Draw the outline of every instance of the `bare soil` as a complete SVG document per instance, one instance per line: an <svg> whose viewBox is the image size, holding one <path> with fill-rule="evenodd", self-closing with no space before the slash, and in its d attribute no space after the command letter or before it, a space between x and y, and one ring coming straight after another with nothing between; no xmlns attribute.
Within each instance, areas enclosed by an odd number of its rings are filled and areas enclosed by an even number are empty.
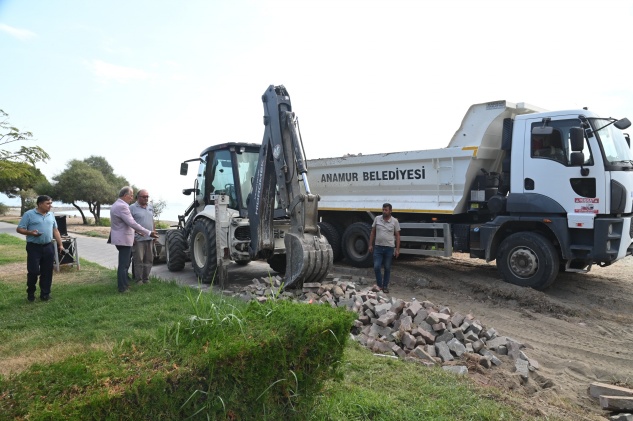
<svg viewBox="0 0 633 421"><path fill-rule="evenodd" d="M506 358L502 367L471 373L478 383L501 387L526 398L525 405L534 408L538 414L566 419L604 419L608 412L601 410L599 403L587 394L589 384L596 381L633 388L633 284L629 277L633 264L633 257L628 257L608 267L595 267L588 273L561 273L553 285L544 292L519 287L503 282L494 264L471 258L466 254L457 254L451 258L401 258L394 265L390 287L391 295L407 300L418 299L449 306L453 312L470 313L490 328L494 328L502 335L511 337L526 345L525 354L538 363L539 369L531 374L527 383L522 383L514 371L512 362Z"/></svg>

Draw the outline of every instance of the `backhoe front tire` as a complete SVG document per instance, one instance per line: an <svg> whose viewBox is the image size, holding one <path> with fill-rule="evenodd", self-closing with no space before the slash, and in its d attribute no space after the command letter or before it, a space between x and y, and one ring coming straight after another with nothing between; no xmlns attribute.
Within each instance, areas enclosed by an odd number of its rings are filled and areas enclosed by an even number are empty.
<svg viewBox="0 0 633 421"><path fill-rule="evenodd" d="M363 222L356 222L347 227L343 234L342 243L342 248L343 254L352 266L361 268L372 267L373 265L373 255L369 251L369 240L372 228L371 224Z"/></svg>
<svg viewBox="0 0 633 421"><path fill-rule="evenodd" d="M165 237L166 259L166 264L169 271L174 272L180 271L184 268L186 260L186 255L185 251L186 247L186 242L182 230L178 229L171 229L166 231Z"/></svg>
<svg viewBox="0 0 633 421"><path fill-rule="evenodd" d="M532 232L518 232L507 237L501 244L496 261L498 270L505 282L524 287L530 287L537 290L544 290L552 284L558 274L559 266L559 258L557 250L545 237L540 234Z"/></svg>
<svg viewBox="0 0 633 421"><path fill-rule="evenodd" d="M194 271L199 280L206 284L213 283L216 274L217 264L216 236L215 229L215 221L205 218L201 218L195 221L190 239L190 249L191 259Z"/></svg>

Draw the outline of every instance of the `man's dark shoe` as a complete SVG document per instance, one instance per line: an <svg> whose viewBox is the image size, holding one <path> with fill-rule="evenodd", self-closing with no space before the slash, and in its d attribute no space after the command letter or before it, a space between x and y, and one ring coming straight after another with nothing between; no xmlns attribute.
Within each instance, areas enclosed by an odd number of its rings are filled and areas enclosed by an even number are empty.
<svg viewBox="0 0 633 421"><path fill-rule="evenodd" d="M51 299L52 297L49 295L43 295L41 296L40 297L41 301L47 301Z"/></svg>
<svg viewBox="0 0 633 421"><path fill-rule="evenodd" d="M382 289L383 292L387 294L389 293L389 289L385 287L385 288Z"/></svg>
<svg viewBox="0 0 633 421"><path fill-rule="evenodd" d="M29 295L28 294L27 299L30 302L34 302L35 300L35 296L33 295Z"/></svg>

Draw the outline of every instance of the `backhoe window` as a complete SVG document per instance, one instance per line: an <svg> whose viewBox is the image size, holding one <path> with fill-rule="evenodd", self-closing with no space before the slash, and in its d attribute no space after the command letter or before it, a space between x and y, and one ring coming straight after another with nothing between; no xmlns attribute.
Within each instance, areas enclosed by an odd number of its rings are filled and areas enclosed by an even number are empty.
<svg viewBox="0 0 633 421"><path fill-rule="evenodd" d="M244 152L242 153L236 154L237 158L241 193L242 207L246 208L248 203L248 199L252 191L252 180L255 175L259 156L259 152Z"/></svg>
<svg viewBox="0 0 633 421"><path fill-rule="evenodd" d="M237 209L237 195L234 184L233 169L232 170L230 151L222 150L215 152L212 169L212 177L211 181L210 192L218 194L225 194L229 196L229 208Z"/></svg>

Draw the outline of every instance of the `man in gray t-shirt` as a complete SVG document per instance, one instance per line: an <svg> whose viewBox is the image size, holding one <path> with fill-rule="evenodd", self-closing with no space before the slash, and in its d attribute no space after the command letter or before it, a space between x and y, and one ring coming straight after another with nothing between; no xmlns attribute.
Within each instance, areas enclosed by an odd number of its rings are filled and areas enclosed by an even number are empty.
<svg viewBox="0 0 633 421"><path fill-rule="evenodd" d="M149 277L153 262L153 239L149 236L142 236L135 233L134 243L132 248L133 260L133 274L137 284L149 283ZM149 201L149 195L147 190L141 189L136 196L137 201L130 206L130 211L135 221L140 225L153 232L154 228L153 206Z"/></svg>
<svg viewBox="0 0 633 421"><path fill-rule="evenodd" d="M389 293L388 285L390 278L391 265L393 256L398 257L400 250L400 226L398 220L391 215L393 206L389 203L384 203L382 207L382 215L378 216L374 219L370 236L369 252L373 252L374 268L377 284L376 288L386 293ZM384 277L382 276L381 269L384 265Z"/></svg>

